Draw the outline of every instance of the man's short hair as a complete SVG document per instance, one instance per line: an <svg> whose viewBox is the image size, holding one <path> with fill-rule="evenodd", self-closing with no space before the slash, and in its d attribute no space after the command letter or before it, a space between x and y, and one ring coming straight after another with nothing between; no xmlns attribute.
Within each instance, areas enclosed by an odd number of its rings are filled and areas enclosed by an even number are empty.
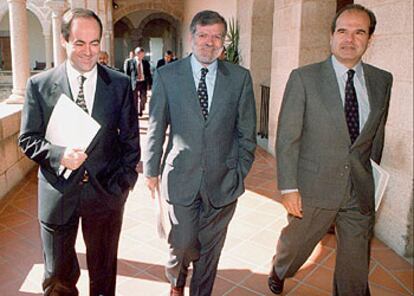
<svg viewBox="0 0 414 296"><path fill-rule="evenodd" d="M165 52L165 56L166 55L172 56L173 54L174 53L170 50L168 50Z"/></svg>
<svg viewBox="0 0 414 296"><path fill-rule="evenodd" d="M218 13L214 11L209 10L205 10L199 12L194 16L190 25L190 31L193 36L196 32L196 26L198 25L202 26L218 24L223 24L224 28L223 37L225 37L227 33L227 24L224 18Z"/></svg>
<svg viewBox="0 0 414 296"><path fill-rule="evenodd" d="M332 35L335 32L336 28L336 24L337 20L342 13L346 11L356 11L365 12L368 16L370 20L369 31L369 36L370 36L374 33L377 21L376 20L375 14L370 10L359 4L349 4L340 9L336 14L331 25L331 31Z"/></svg>
<svg viewBox="0 0 414 296"><path fill-rule="evenodd" d="M135 54L137 54L141 52L145 52L144 48L140 47L136 47L134 51Z"/></svg>
<svg viewBox="0 0 414 296"><path fill-rule="evenodd" d="M100 30L100 34L99 38L101 41L103 29L102 23L98 16L91 10L83 8L72 8L74 9L70 9L65 12L62 18L61 33L63 37L66 41L69 41L69 39L71 28L72 23L74 19L79 18L90 18L95 19L99 26Z"/></svg>

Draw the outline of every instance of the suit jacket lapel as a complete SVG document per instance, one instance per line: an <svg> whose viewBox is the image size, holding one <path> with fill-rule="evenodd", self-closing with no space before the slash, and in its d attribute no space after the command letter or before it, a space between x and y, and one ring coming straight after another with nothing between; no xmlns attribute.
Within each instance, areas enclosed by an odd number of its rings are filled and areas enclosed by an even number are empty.
<svg viewBox="0 0 414 296"><path fill-rule="evenodd" d="M53 78L52 78L54 82L51 87L50 91L50 95L48 96L51 101L52 102L50 102L52 106L56 105L58 99L60 98L61 94L64 94L73 100L73 95L72 95L67 74L66 67L66 62L58 66L55 71L54 74Z"/></svg>
<svg viewBox="0 0 414 296"><path fill-rule="evenodd" d="M111 96L111 90L109 86L111 81L106 71L102 66L98 65L97 68L97 78L95 95L91 117L95 119L101 126L101 128L89 146L87 150L88 153L93 150L97 143L100 135L102 131L102 127L105 121L105 111L110 109L112 107L107 105L111 101L107 98Z"/></svg>
<svg viewBox="0 0 414 296"><path fill-rule="evenodd" d="M364 77L366 85L368 97L370 108L370 112L367 120L362 130L360 136L357 138L356 143L359 139L364 137L366 131L370 130L371 125L376 122L375 121L376 116L380 113L381 109L381 103L379 99L385 96L377 91L382 88L376 87L376 80L372 79L374 74L369 70L372 70L363 63Z"/></svg>
<svg viewBox="0 0 414 296"><path fill-rule="evenodd" d="M195 114L197 114L197 117L201 124L205 124L205 121L203 117L200 105L198 98L197 91L195 86L193 74L191 64L191 57L187 57L184 63L180 64L182 65L178 72L180 76L180 80L179 87L182 89L183 95L182 97L189 101L188 102L189 106L193 109Z"/></svg>
<svg viewBox="0 0 414 296"><path fill-rule="evenodd" d="M332 65L331 58L328 58L321 66L321 77L322 81L321 86L321 96L323 103L328 111L332 120L338 131L341 136L339 138L346 140L348 147L351 143L347 126L344 111L343 105L340 94L339 88L334 69Z"/></svg>
<svg viewBox="0 0 414 296"><path fill-rule="evenodd" d="M218 64L216 77L215 84L212 101L209 113L207 120L207 124L214 116L223 106L222 102L226 93L225 90L228 89L231 84L228 79L229 79L229 71L221 61L218 61Z"/></svg>

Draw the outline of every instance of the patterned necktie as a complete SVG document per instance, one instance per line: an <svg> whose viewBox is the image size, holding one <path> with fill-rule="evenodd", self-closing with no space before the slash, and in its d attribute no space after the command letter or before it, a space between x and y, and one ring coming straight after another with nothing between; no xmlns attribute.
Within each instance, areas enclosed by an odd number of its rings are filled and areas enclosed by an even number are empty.
<svg viewBox="0 0 414 296"><path fill-rule="evenodd" d="M79 90L78 95L75 102L80 107L87 113L88 113L88 109L87 108L84 94L84 90L83 86L86 79L87 78L82 75L81 74L78 78L79 86Z"/></svg>
<svg viewBox="0 0 414 296"><path fill-rule="evenodd" d="M138 62L137 65L137 77L138 81L140 81L144 80L143 74L142 71L142 66L141 68L142 62Z"/></svg>
<svg viewBox="0 0 414 296"><path fill-rule="evenodd" d="M208 96L206 83L205 79L208 72L208 68L202 68L201 71L201 75L197 91L200 104L201 108L202 114L205 120L207 120L208 112Z"/></svg>
<svg viewBox="0 0 414 296"><path fill-rule="evenodd" d="M355 71L351 69L347 72L348 76L345 89L345 116L352 145L359 135L359 131L360 127L359 122L359 118L358 103L353 79L354 77Z"/></svg>

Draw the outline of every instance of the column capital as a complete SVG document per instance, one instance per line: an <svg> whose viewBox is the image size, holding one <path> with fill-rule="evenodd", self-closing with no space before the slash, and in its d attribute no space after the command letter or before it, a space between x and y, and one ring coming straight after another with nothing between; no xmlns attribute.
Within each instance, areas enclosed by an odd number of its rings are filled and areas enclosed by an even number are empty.
<svg viewBox="0 0 414 296"><path fill-rule="evenodd" d="M26 4L27 0L8 0L6 1L10 4L17 3Z"/></svg>
<svg viewBox="0 0 414 296"><path fill-rule="evenodd" d="M66 10L67 6L66 2L63 0L49 0L45 1L45 6L52 10L53 16L59 16Z"/></svg>

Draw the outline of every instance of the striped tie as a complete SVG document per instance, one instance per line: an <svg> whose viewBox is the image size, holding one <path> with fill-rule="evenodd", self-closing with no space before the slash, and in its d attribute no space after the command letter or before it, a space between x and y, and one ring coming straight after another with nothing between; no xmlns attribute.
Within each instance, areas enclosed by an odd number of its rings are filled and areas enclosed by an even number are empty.
<svg viewBox="0 0 414 296"><path fill-rule="evenodd" d="M86 79L87 78L81 75L78 78L79 86L79 90L77 98L75 102L81 108L87 113L88 113L88 109L87 108L85 99L83 86Z"/></svg>

